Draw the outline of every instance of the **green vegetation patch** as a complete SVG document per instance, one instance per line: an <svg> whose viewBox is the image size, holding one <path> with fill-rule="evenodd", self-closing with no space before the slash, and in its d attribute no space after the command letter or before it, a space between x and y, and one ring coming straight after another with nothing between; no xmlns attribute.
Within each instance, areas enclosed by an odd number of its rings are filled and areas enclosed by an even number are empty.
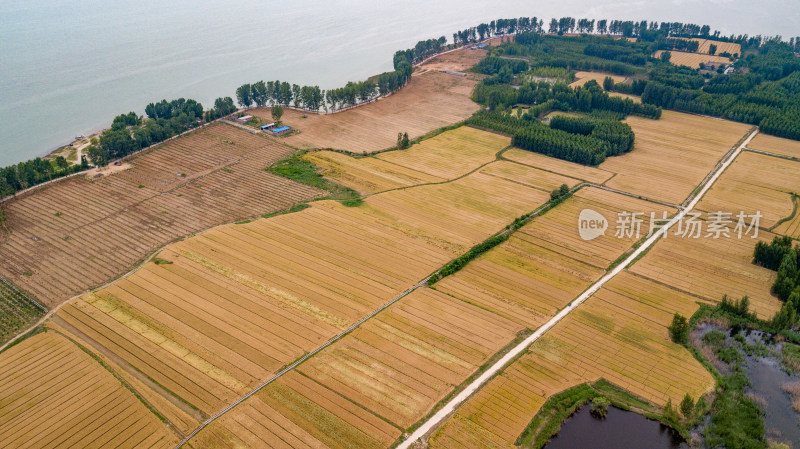
<svg viewBox="0 0 800 449"><path fill-rule="evenodd" d="M41 308L29 297L23 292L0 278L0 344L6 342L19 332L37 322L47 312Z"/></svg>
<svg viewBox="0 0 800 449"><path fill-rule="evenodd" d="M328 191L330 194L328 198L340 201L346 206L357 206L361 204L361 196L354 190L325 178L319 173L319 169L312 163L301 158L301 156L306 153L300 152L292 155L278 162L266 170L272 173L317 188Z"/></svg>

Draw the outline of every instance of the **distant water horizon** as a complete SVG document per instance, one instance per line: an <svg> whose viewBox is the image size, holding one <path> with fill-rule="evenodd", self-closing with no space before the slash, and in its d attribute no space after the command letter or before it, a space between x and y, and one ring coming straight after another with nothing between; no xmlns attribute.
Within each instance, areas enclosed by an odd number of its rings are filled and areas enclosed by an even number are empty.
<svg viewBox="0 0 800 449"><path fill-rule="evenodd" d="M387 3L362 0L281 2L254 3L223 1L206 4L184 0L172 0L167 9L162 2L148 0L132 3L119 0L55 0L36 2L5 0L0 3L0 137L0 167L46 154L72 141L76 135L86 135L109 126L114 116L131 110L143 115L145 104L162 99L194 98L208 108L218 96L234 96L235 88L243 83L277 79L329 89L391 69L393 52L413 46L417 41L444 35L451 41L452 32L499 18L536 16L548 22L551 17L571 16L577 18L691 22L709 25L725 34L800 36L800 11L795 0L765 0L757 3L744 0L627 0L605 1L568 0L538 4L522 0L502 0L490 3L474 0L426 2L421 0Z"/></svg>

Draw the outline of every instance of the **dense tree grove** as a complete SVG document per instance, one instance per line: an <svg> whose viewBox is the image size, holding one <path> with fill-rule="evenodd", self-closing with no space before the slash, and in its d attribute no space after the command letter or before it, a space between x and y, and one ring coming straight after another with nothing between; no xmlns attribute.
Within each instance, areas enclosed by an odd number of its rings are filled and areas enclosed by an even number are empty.
<svg viewBox="0 0 800 449"><path fill-rule="evenodd" d="M599 44L589 43L584 49L584 54L598 57L605 59L613 60L639 66L644 66L648 60L648 56L644 54L637 48L632 46L620 45L616 43L612 44ZM621 42L628 42L626 41L618 41Z"/></svg>
<svg viewBox="0 0 800 449"><path fill-rule="evenodd" d="M586 165L597 165L604 161L607 155L612 154L609 142L595 136L583 134L579 132L569 132L559 129L550 127L540 122L527 113L521 119L501 112L491 111L483 111L470 118L467 122L472 125L495 130L512 135L512 144L523 149ZM610 140L615 140L611 135L607 135Z"/></svg>
<svg viewBox="0 0 800 449"><path fill-rule="evenodd" d="M705 78L698 73L700 72L685 66L675 66L671 64L657 64L648 74L650 80L669 86L686 89L698 89L704 86L706 82Z"/></svg>
<svg viewBox="0 0 800 449"><path fill-rule="evenodd" d="M568 111L575 111L588 112L595 110L609 111L625 115L633 114L655 119L659 118L661 114L661 108L653 105L636 103L632 99L609 96L595 81L591 81L582 86L572 88L562 83L553 84L544 81L533 83L524 83L518 90L506 84L494 85L481 82L475 89L473 98L476 102L487 105L491 109L505 108L517 104L526 104L537 105L552 100L554 109Z"/></svg>
<svg viewBox="0 0 800 449"><path fill-rule="evenodd" d="M316 112L322 110L339 110L372 101L381 96L387 95L403 87L409 80L415 64L446 49L446 37L439 38L420 41L413 48L396 52L393 59L394 71L382 73L364 81L349 82L343 87L323 90L316 86L302 86L284 81L261 81L251 84L243 84L236 89L237 102L243 107L275 105L290 106Z"/></svg>
<svg viewBox="0 0 800 449"><path fill-rule="evenodd" d="M517 74L525 71L529 69L529 65L527 61L523 60L502 58L493 56L488 56L475 65L474 70L479 73L490 75L495 75L505 70L511 74Z"/></svg>
<svg viewBox="0 0 800 449"><path fill-rule="evenodd" d="M194 100L182 98L170 101L164 100L157 103L151 103L146 106L145 111L150 120L143 120L134 113L123 114L118 116L113 120L111 128L104 131L100 134L98 144L87 147L86 153L93 163L97 165L105 165L111 160L126 156L141 149L160 142L194 127L199 125L203 117L203 106Z"/></svg>
<svg viewBox="0 0 800 449"><path fill-rule="evenodd" d="M800 323L800 245L792 248L793 240L788 236L776 236L771 243L759 242L755 246L753 263L778 272L772 287L772 292L784 301L784 305L773 319L773 325L779 329L796 328Z"/></svg>
<svg viewBox="0 0 800 449"><path fill-rule="evenodd" d="M8 196L32 186L75 173L88 167L86 160L84 158L79 165L69 165L65 159L59 156L56 160L51 161L40 158L37 158L5 167L0 167L0 198Z"/></svg>
<svg viewBox="0 0 800 449"><path fill-rule="evenodd" d="M633 132L629 125L616 120L600 119L591 116L579 117L570 117L558 115L550 119L550 127L556 129L568 132L574 134L579 134L593 137L608 143L607 156L614 156L626 153L632 150L635 137Z"/></svg>
<svg viewBox="0 0 800 449"><path fill-rule="evenodd" d="M788 301L792 295L800 295L800 246L792 247L792 238L788 236L776 236L771 243L757 242L754 252L754 263L777 272L777 277L772 287L772 292L784 301ZM795 311L800 314L800 308ZM800 301L796 306L800 307Z"/></svg>
<svg viewBox="0 0 800 449"><path fill-rule="evenodd" d="M571 36L543 35L531 32L526 32L515 35L513 42L508 42L491 49L493 56L502 56L523 57L528 59L532 67L557 67L572 70L578 70L603 71L619 75L632 75L642 70L641 67L615 58L626 59L623 54L627 54L632 62L639 62L648 58L649 45L643 45L609 37L599 36ZM602 57L609 55L610 59Z"/></svg>
<svg viewBox="0 0 800 449"><path fill-rule="evenodd" d="M763 83L749 90L732 93L749 85L753 85L759 74L738 77L726 82L713 83L710 87L711 93L704 89L692 89L678 88L655 82L648 82L641 93L643 103L654 105L669 109L715 116L737 121L758 125L763 133L800 140L800 71L797 71L778 81Z"/></svg>
<svg viewBox="0 0 800 449"><path fill-rule="evenodd" d="M231 114L237 111L238 109L235 105L233 99L230 97L221 97L216 99L213 108L205 112L204 117L206 121L212 121L217 119Z"/></svg>

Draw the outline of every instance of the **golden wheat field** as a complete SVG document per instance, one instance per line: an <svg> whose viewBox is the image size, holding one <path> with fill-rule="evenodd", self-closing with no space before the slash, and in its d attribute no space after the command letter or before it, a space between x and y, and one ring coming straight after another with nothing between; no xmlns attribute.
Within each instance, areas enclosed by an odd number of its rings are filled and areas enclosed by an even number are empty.
<svg viewBox="0 0 800 449"><path fill-rule="evenodd" d="M594 80L602 87L604 81L606 77L611 77L614 81L614 83L619 83L624 81L627 77L598 72L593 72L579 71L575 73L575 81L570 84L570 87L576 88L574 87L582 86L588 82Z"/></svg>
<svg viewBox="0 0 800 449"><path fill-rule="evenodd" d="M51 322L81 341L85 347L138 390L173 427L185 433L296 358L318 346L461 253L501 229L514 218L537 207L549 198L549 191L569 179L551 173L501 160L455 181L372 195L360 207L346 207L334 201L321 201L302 211L244 223L221 226L167 247L135 273L61 307ZM522 329L520 325L490 314L482 318L488 330L479 353L466 351L461 362L430 374L443 376L433 390L426 390L410 410L397 403L392 418L407 426L427 410L458 380L443 372L455 370L462 378ZM449 297L438 298L452 302L456 316L466 319L469 314L486 314ZM344 346L319 355L334 358L351 350ZM433 310L431 298L421 306L397 306ZM425 319L434 322L447 312L439 312Z"/></svg>
<svg viewBox="0 0 800 449"><path fill-rule="evenodd" d="M0 438L3 447L26 448L82 447L89 448L168 448L177 444L177 438L127 389L110 373L72 342L53 330L34 336L0 354Z"/></svg>
<svg viewBox="0 0 800 449"><path fill-rule="evenodd" d="M764 216L759 220L761 227L779 232L783 229L795 238L800 236L792 226L792 218L797 215L792 194L800 191L800 178L798 174L800 162L783 159L750 152L743 152L718 180L698 205L699 209L708 212L721 211L732 214L732 219L736 222L736 217L741 211L749 215L758 212ZM781 228L775 226L787 218L788 223Z"/></svg>
<svg viewBox="0 0 800 449"><path fill-rule="evenodd" d="M448 131L411 147L407 150L386 152L376 155L377 158L394 164L399 165L445 179L451 179L465 174L480 166L496 159L497 153L510 145L510 138L470 127L464 126Z"/></svg>
<svg viewBox="0 0 800 449"><path fill-rule="evenodd" d="M516 148L513 148L503 153L502 157L518 163L565 176L598 184L603 184L615 174L602 169L553 158L537 153Z"/></svg>
<svg viewBox="0 0 800 449"><path fill-rule="evenodd" d="M617 174L605 184L617 189L676 204L683 202L723 156L752 128L745 124L669 111L664 111L660 120L629 116L626 120L635 133L634 150L624 155L607 158L600 168Z"/></svg>
<svg viewBox="0 0 800 449"><path fill-rule="evenodd" d="M374 157L355 158L335 151L322 150L305 154L303 159L312 163L320 169L320 173L326 177L355 190L362 194L371 194L398 188L443 181L443 179L384 161Z"/></svg>
<svg viewBox="0 0 800 449"><path fill-rule="evenodd" d="M573 313L568 316L543 337L533 344L523 356L514 362L469 400L433 434L430 440L430 448L497 447L514 448L514 442L549 397L578 384L602 378L638 396L658 404L664 404L670 398L674 404L687 392L697 398L714 386L714 379L685 349L669 340L666 329L675 311L689 316L697 309L696 298L628 273L621 273Z"/></svg>
<svg viewBox="0 0 800 449"><path fill-rule="evenodd" d="M671 51L670 63L674 65L678 65L690 67L695 69L699 69L701 64L716 63L729 64L732 62L730 58L726 57L713 55L675 51ZM657 50L653 56L655 58L660 58L664 50Z"/></svg>
<svg viewBox="0 0 800 449"><path fill-rule="evenodd" d="M732 55L741 55L741 45L737 43L725 42L699 38L692 38L688 40L698 41L698 53L710 54L710 45L714 44L717 48L715 54L719 55L722 53L727 52Z"/></svg>
<svg viewBox="0 0 800 449"><path fill-rule="evenodd" d="M506 242L473 261L457 273L434 284L437 290L492 311L504 317L533 329L544 323L603 274L604 270L562 254L556 249L549 249L533 243L518 231Z"/></svg>
<svg viewBox="0 0 800 449"><path fill-rule="evenodd" d="M771 241L774 235L768 231L760 230L757 239L751 238L751 234L740 239L731 229L730 237L720 236L720 238L707 237L707 223L704 223L700 239L673 235L680 229L674 228L669 231L669 236L655 244L647 254L630 268L632 272L717 304L725 294L736 300L746 295L750 298L751 311L755 311L761 319L771 319L781 306L781 302L769 293L769 289L776 276L775 272L751 263L756 241Z"/></svg>
<svg viewBox="0 0 800 449"><path fill-rule="evenodd" d="M507 241L473 261L457 273L436 283L434 287L438 290L491 311L533 329L541 325L603 275L611 262L627 252L637 238L619 238L615 236L614 224L618 213L626 210L657 211L657 217L663 210L672 215L674 210L653 205L637 199L593 188L584 188L567 201L515 232ZM585 209L591 209L606 217L610 225L605 235L585 242L578 234L578 221L580 212ZM650 230L646 224L642 230L641 238Z"/></svg>
<svg viewBox="0 0 800 449"><path fill-rule="evenodd" d="M98 350L115 353L133 368L149 376L191 407L210 414L241 395L282 366L311 350L399 293L453 256L443 248L386 226L375 226L374 216L327 201L304 211L239 225L224 226L170 246L133 275L60 309L58 317L96 341Z"/></svg>
<svg viewBox="0 0 800 449"><path fill-rule="evenodd" d="M797 158L800 158L800 141L786 139L760 133L747 145L750 148Z"/></svg>
<svg viewBox="0 0 800 449"><path fill-rule="evenodd" d="M666 213L667 218L675 213L674 209L638 199L588 186L578 191L571 198L519 230L517 235L527 241L604 270L614 261L628 250L637 241L645 236L650 230L649 226L651 213L658 219L662 219ZM605 234L587 242L581 238L578 231L579 215L585 209L590 209L602 215L609 222ZM640 213L642 221L639 227L640 232L638 238L635 232L617 237L617 224L620 212Z"/></svg>
<svg viewBox="0 0 800 449"><path fill-rule="evenodd" d="M291 374L283 377L234 410L225 421L201 433L190 443L199 447L222 448L259 448L272 441L277 430L259 426L247 429L240 425L243 415L253 415L253 410L265 409L278 416L269 422L287 422L281 428L292 440L286 447L301 447L323 445L334 448L375 448L388 446L407 428L420 419L440 400L493 354L513 339L522 326L434 290L422 289L412 293L332 346L311 358Z"/></svg>
<svg viewBox="0 0 800 449"><path fill-rule="evenodd" d="M325 176L361 192L370 193L427 183L442 182L464 175L475 169L496 159L496 154L510 145L510 138L468 127L460 127L423 141L405 150L398 150L381 153L371 157L354 158L330 151L323 151L306 154L304 158L320 167Z"/></svg>
<svg viewBox="0 0 800 449"><path fill-rule="evenodd" d="M555 181L546 173L527 167L521 167L530 173L527 185L492 174L498 161L469 175L451 182L441 184L423 185L406 189L392 191L368 197L358 209L383 220L384 224L412 236L440 245L450 251L454 257L498 231L517 217L531 211L548 200Z"/></svg>

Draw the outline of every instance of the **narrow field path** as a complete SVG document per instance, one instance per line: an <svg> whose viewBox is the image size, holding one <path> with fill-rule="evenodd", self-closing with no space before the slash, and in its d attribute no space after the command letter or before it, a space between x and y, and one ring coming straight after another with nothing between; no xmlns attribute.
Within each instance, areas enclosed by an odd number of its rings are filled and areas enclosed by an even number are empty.
<svg viewBox="0 0 800 449"><path fill-rule="evenodd" d="M739 145L730 151L714 168L700 185L700 189L688 199L688 204L669 222L643 242L641 246L632 253L621 263L601 278L546 323L540 327L532 334L512 349L483 373L429 419L425 422L405 440L397 446L397 449L407 449L434 429L458 408L458 406L478 390L484 384L524 351L533 343L595 293L662 237L673 225L677 223L698 204L701 198L754 137L758 131L750 131L749 136Z"/></svg>
<svg viewBox="0 0 800 449"><path fill-rule="evenodd" d="M751 152L768 156L789 160L797 162L800 162L800 158L788 155L781 154L750 148L745 148L745 151Z"/></svg>

